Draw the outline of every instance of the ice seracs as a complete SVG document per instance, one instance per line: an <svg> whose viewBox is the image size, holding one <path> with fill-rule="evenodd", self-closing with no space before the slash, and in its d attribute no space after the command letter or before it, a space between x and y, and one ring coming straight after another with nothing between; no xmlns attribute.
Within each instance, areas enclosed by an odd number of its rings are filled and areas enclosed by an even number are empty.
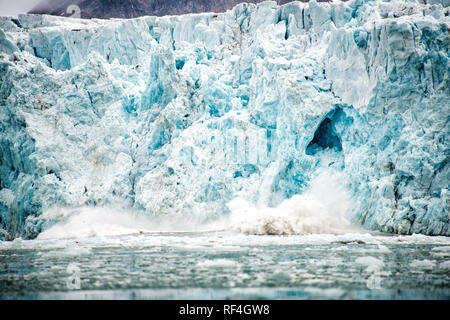
<svg viewBox="0 0 450 320"><path fill-rule="evenodd" d="M0 19L0 209L2 238L34 237L55 222L41 214L58 207L105 206L136 210L147 216L167 214L209 222L230 213L228 202L240 197L256 208L275 208L288 199L296 199L310 189L310 183L328 169L341 176L340 185L351 199L350 220L368 229L407 234L449 235L449 75L449 8L439 3L427 4L411 1L294 2L281 6L269 1L257 5L241 4L227 12L120 20L88 20L29 15Z"/></svg>

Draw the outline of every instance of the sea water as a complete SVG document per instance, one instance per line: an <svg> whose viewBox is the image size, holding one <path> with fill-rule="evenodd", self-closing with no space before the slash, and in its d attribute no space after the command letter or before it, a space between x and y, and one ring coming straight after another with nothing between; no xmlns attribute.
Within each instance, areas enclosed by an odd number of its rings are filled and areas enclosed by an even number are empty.
<svg viewBox="0 0 450 320"><path fill-rule="evenodd" d="M100 236L65 239L25 240L17 239L10 242L0 242L0 299L398 299L450 299L450 239L446 237L432 237L420 235L405 236L367 233L289 235L249 235L230 230L218 230L198 232L146 232L108 236Z"/></svg>

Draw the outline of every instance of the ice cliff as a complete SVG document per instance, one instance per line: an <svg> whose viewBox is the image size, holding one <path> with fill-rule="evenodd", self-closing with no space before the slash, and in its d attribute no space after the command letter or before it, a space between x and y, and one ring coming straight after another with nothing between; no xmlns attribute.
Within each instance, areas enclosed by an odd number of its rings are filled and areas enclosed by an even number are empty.
<svg viewBox="0 0 450 320"><path fill-rule="evenodd" d="M450 95L449 62L450 27L449 8L439 3L426 4L413 1L294 2L280 6L271 1L258 4L240 4L225 13L209 13L121 20L88 20L29 15L0 19L0 234L3 239L19 237L32 238L61 218L54 209L87 206L109 206L132 210L147 216L170 215L191 217L200 221L210 221L229 213L234 198L244 199L255 207L275 208L288 199L302 195L315 177L330 169L339 175L339 182L351 198L351 217L353 222L371 230L405 234L449 235L449 139Z"/></svg>

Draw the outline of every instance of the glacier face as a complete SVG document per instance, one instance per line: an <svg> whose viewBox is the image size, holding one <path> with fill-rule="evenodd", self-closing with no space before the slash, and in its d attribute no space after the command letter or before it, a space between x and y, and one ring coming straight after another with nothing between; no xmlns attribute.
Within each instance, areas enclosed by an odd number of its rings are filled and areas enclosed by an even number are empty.
<svg viewBox="0 0 450 320"><path fill-rule="evenodd" d="M400 1L353 1L332 3L294 2L281 6L269 1L257 5L241 4L226 12L164 17L145 17L127 20L88 20L28 15L0 19L0 196L1 238L32 238L58 220L58 216L43 214L59 207L112 206L151 215L188 216L197 221L211 221L230 212L227 202L240 197L257 206L276 207L285 200L305 192L314 178L327 170L335 170L352 200L352 220L368 229L405 234L449 235L449 121L450 113L449 48L450 10L442 5Z"/></svg>

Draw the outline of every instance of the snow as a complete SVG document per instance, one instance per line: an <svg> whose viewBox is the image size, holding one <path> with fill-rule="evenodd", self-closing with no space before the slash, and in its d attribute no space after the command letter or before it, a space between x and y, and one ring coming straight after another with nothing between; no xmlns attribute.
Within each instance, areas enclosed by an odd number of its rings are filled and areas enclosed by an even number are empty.
<svg viewBox="0 0 450 320"><path fill-rule="evenodd" d="M159 216L184 217L190 221L209 222L228 217L236 218L236 213L248 208L255 212L254 226L240 231L260 234L259 224L267 212L295 233L334 232L350 221L367 229L403 234L449 235L449 122L449 8L438 3L426 4L410 1L353 1L331 3L295 2L280 6L273 2L238 5L228 12L130 19L94 20L71 19L49 16L19 15L17 19L0 17L0 225L2 238L33 238L60 223L65 226L64 212L81 207L108 207L120 211L137 211L151 220ZM245 206L231 210L228 204L234 199L244 199ZM120 224L111 233L123 233L128 226ZM331 216L339 221L330 225L322 217ZM330 184L340 190L315 193L310 190L329 190ZM338 185L329 182L339 175ZM278 228L276 234L284 234L284 227ZM344 195L337 206L336 195Z"/></svg>

